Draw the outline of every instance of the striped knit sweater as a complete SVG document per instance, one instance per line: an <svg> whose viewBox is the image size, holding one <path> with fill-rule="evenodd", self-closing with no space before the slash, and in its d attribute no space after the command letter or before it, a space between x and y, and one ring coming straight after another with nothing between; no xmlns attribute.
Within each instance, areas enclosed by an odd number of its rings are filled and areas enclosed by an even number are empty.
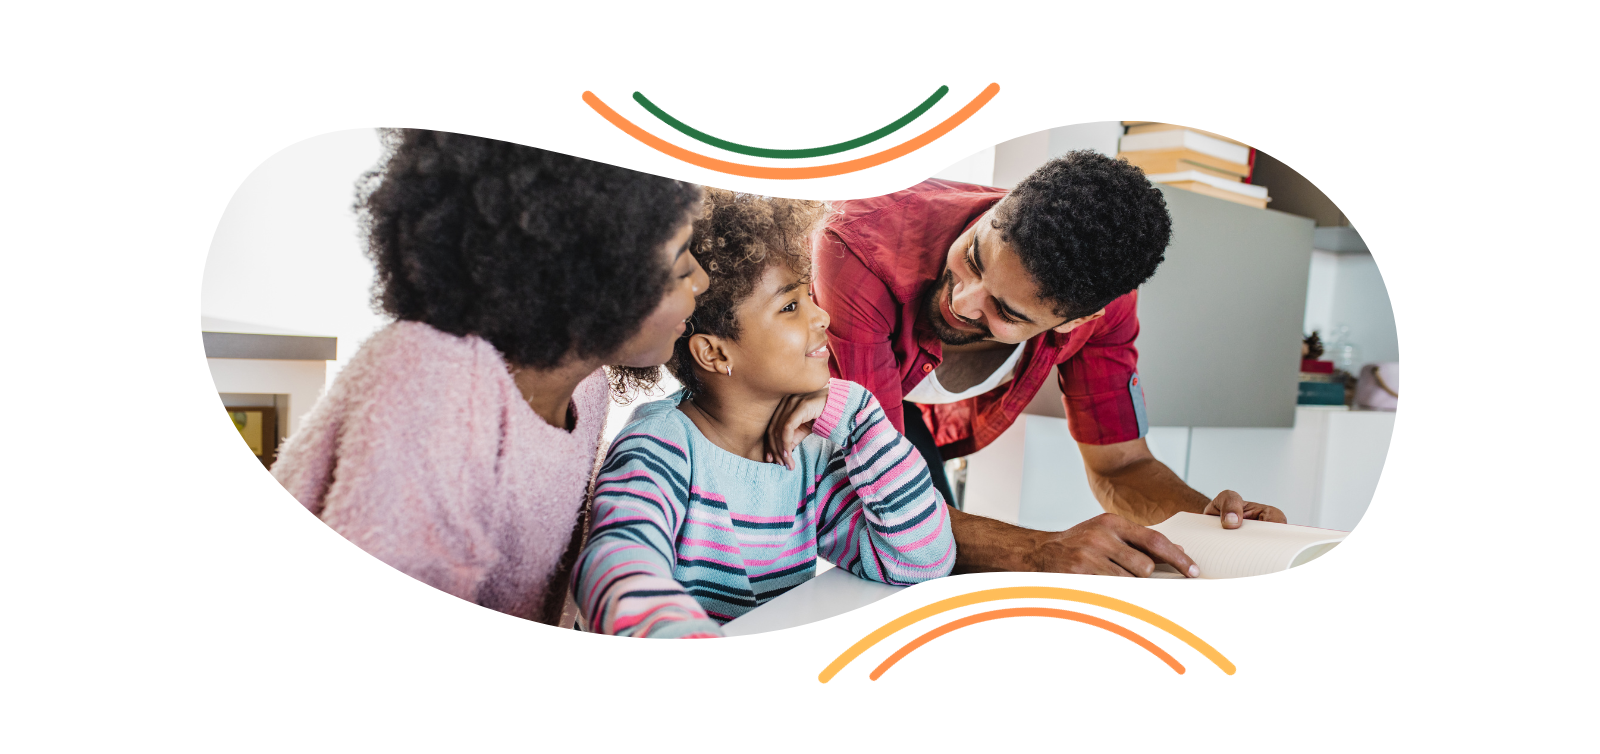
<svg viewBox="0 0 1600 754"><path fill-rule="evenodd" d="M955 546L945 505L932 484L925 462L909 441L895 431L870 393L856 383L833 379L824 411L794 452L795 470L742 458L713 445L677 407L683 393L641 406L614 442L597 481L592 531L574 572L574 595L591 629L606 634L674 638L721 636L721 625L813 578L818 556L863 578L900 586L950 574L955 560Z"/></svg>

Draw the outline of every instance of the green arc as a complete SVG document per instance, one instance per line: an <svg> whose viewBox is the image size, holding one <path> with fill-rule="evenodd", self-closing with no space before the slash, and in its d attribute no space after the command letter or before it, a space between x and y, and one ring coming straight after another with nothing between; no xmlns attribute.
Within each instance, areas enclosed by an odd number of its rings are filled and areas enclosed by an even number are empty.
<svg viewBox="0 0 1600 754"><path fill-rule="evenodd" d="M656 117L678 131L700 142L728 151L756 157L790 159L825 156L847 151L869 144L891 134L913 121L937 103L949 90L947 86L940 86L932 95L907 114L886 126L860 137L828 146L802 149L772 149L742 145L712 136L696 129L678 120L651 102L641 92L634 92L633 97L639 104Z"/></svg>

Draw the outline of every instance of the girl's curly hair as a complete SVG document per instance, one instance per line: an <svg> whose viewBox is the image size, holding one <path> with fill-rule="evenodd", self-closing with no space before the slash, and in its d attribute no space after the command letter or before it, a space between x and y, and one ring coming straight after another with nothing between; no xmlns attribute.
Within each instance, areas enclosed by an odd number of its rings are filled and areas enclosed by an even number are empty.
<svg viewBox="0 0 1600 754"><path fill-rule="evenodd" d="M705 213L695 222L690 249L710 277L709 289L697 299L689 333L679 340L666 368L691 395L703 388L688 350L689 334L703 333L736 340L740 334L736 311L771 265L781 264L807 278L811 269L811 250L815 234L819 232L830 209L825 202L760 196L707 187L705 191Z"/></svg>
<svg viewBox="0 0 1600 754"><path fill-rule="evenodd" d="M384 131L386 160L360 180L355 206L377 274L373 290L374 308L395 318L422 322L454 335L478 335L494 345L513 366L551 368L570 357L593 358L613 354L655 308L666 291L670 270L660 249L700 207L703 195L699 186L548 151L490 139L438 131L403 129Z"/></svg>

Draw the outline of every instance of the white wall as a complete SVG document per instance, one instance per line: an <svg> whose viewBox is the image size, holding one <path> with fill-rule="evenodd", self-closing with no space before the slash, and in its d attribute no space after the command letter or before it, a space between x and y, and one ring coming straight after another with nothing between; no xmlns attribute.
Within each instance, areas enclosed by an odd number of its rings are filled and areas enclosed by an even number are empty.
<svg viewBox="0 0 1600 754"><path fill-rule="evenodd" d="M1121 121L1106 121L1079 124L1055 128L1049 131L1048 153L1051 158L1076 150L1089 149L1097 151L1107 156L1115 156L1119 150L1119 143L1124 130Z"/></svg>
<svg viewBox="0 0 1600 754"><path fill-rule="evenodd" d="M1093 149L1109 156L1115 156L1123 129L1119 120L1072 125L1025 135L974 154L936 173L933 177L982 185L1010 188L1047 160L1073 150Z"/></svg>
<svg viewBox="0 0 1600 754"><path fill-rule="evenodd" d="M1333 252L1313 249L1308 276L1308 289L1305 320L1302 329L1303 333L1319 332L1326 342L1332 331L1333 306L1338 278L1338 263L1339 255Z"/></svg>
<svg viewBox="0 0 1600 754"><path fill-rule="evenodd" d="M201 308L203 315L338 337L338 360L329 365L328 379L332 379L365 338L385 323L369 306L373 269L359 242L352 206L356 180L379 160L380 146L372 128L324 134L298 143L271 157L244 181L225 210L214 237L203 276Z"/></svg>
<svg viewBox="0 0 1600 754"><path fill-rule="evenodd" d="M1351 328L1351 340L1359 346L1363 363L1399 361L1398 345L1395 320L1389 297L1376 263L1371 253L1340 255L1338 277L1331 320L1334 325L1345 324Z"/></svg>
<svg viewBox="0 0 1600 754"><path fill-rule="evenodd" d="M949 166L931 177L953 181L988 186L993 185L995 158L995 147L989 147Z"/></svg>
<svg viewBox="0 0 1600 754"><path fill-rule="evenodd" d="M994 179L994 186L1011 190L1050 158L1050 131L1046 130L1018 137L996 145Z"/></svg>
<svg viewBox="0 0 1600 754"><path fill-rule="evenodd" d="M1318 331L1327 343L1335 327L1342 325L1350 327L1350 340L1360 348L1360 363L1399 361L1397 333L1392 306L1376 262L1370 253L1338 253L1316 250L1312 254L1304 332Z"/></svg>
<svg viewBox="0 0 1600 754"><path fill-rule="evenodd" d="M317 361L238 359L206 359L218 393L262 394L287 396L287 404L281 412L286 422L285 436L292 436L299 428L304 416L314 405L324 386L329 362Z"/></svg>
<svg viewBox="0 0 1600 754"><path fill-rule="evenodd" d="M1298 406L1294 428L1254 428L1152 427L1146 439L1155 457L1196 490L1212 498L1226 488L1239 492L1245 499L1279 507L1291 523L1350 531L1362 518L1376 490L1386 458L1395 418L1394 412L1352 411ZM968 457L965 511L1039 530L1063 530L1103 512L1090 489L1077 444L1071 439L1066 419L1025 414L990 445Z"/></svg>

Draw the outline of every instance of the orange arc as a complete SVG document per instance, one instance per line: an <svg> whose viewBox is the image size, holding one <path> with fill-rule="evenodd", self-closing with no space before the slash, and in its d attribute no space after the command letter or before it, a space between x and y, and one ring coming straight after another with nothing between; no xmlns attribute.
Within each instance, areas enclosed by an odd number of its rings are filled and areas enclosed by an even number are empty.
<svg viewBox="0 0 1600 754"><path fill-rule="evenodd" d="M934 639L964 627L987 621L1015 617L1049 617L1077 621L1108 630L1132 641L1158 657L1179 674L1185 673L1185 668L1169 654L1145 638L1121 626L1099 618L1076 612L1051 608L1031 607L1021 607L995 610L964 617L934 629L920 636L897 651L871 672L870 678L875 681L894 665L912 652Z"/></svg>
<svg viewBox="0 0 1600 754"><path fill-rule="evenodd" d="M816 674L816 683L826 685L863 655L900 632L932 618L979 605L1012 600L1071 602L1096 607L1146 623L1187 646L1208 660L1226 676L1238 677L1238 666L1215 647L1167 616L1123 599L1083 589L1073 589L1066 586L996 586L988 589L979 589L932 602L892 618L853 642Z"/></svg>
<svg viewBox="0 0 1600 754"><path fill-rule="evenodd" d="M736 176L767 179L791 180L830 177L859 171L888 162L915 151L939 138L964 122L990 101L999 91L998 83L991 83L970 102L942 122L918 136L898 145L874 154L832 164L798 167L768 167L736 163L712 158L672 144L640 128L610 108L591 92L585 91L581 97L595 111L618 128L639 141L669 156L700 167Z"/></svg>

